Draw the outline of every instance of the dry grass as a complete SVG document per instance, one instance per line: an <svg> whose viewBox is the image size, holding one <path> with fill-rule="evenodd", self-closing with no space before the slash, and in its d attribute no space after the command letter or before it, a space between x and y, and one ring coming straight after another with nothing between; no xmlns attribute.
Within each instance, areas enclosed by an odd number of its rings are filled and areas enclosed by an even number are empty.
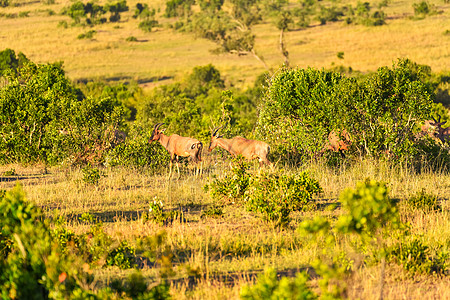
<svg viewBox="0 0 450 300"><path fill-rule="evenodd" d="M210 63L217 67L229 82L242 86L252 84L257 75L264 71L264 66L251 56L238 57L228 54L214 55L209 52L216 47L214 43L185 34L177 33L163 25L150 33L144 33L138 29L139 20L132 18L137 0L127 1L130 11L123 13L121 22L117 24L108 23L91 28L76 27L62 28L57 25L62 21L72 22L69 17L58 15L63 8L71 3L67 0L62 0L53 5L46 5L36 2L16 7L0 8L0 12L7 14L29 11L29 17L21 18L0 18L0 48L10 48L25 53L32 61L40 63L63 61L66 72L70 79L95 78L121 79L125 78L139 80L147 87L154 86L153 80L179 78L196 66ZM407 57L418 63L429 65L434 72L448 71L450 67L450 35L444 35L445 30L449 30L450 5L436 0L431 2L443 13L430 16L422 20L414 20L410 18L413 14L412 2L406 1L391 1L386 11L388 15L387 25L378 27L366 27L358 25L345 25L341 22L323 26L313 23L311 27L305 30L286 32L286 43L292 66L306 67L329 68L335 65L343 65L363 72L372 71L381 66L389 66L399 57ZM254 27L257 52L264 57L270 67L276 69L282 64L282 57L278 49L279 34L272 24L261 24ZM92 29L97 31L93 40L77 39L78 35ZM150 6L160 9L160 15L164 10L163 1L153 1ZM127 42L126 39L131 36L137 37L138 42ZM337 52L344 52L344 60L337 58ZM159 16L158 20L163 24L169 21ZM46 10L52 10L57 14L49 16ZM355 5L356 1L340 1Z"/></svg>
<svg viewBox="0 0 450 300"><path fill-rule="evenodd" d="M256 274L270 266L288 274L292 274L309 266L314 258L322 253L322 243L305 240L295 229L301 220L318 215L340 215L340 209L318 209L311 211L294 213L290 228L283 230L274 228L240 206L231 204L225 205L223 218L201 218L201 214L216 202L202 190L213 174L220 176L227 170L227 164L206 167L206 175L199 179L190 174L183 173L179 180L166 180L166 174L154 175L149 172L116 168L102 170L105 175L96 187L83 182L81 169L50 168L47 175L43 166L23 167L18 165L0 166L0 174L14 169L30 200L43 208L47 215L66 215L69 219L68 226L77 233L87 232L90 226L79 221L78 216L84 212L88 212L103 220L105 230L115 239L133 242L137 237L152 235L162 231L166 232L166 244L174 255L174 271L171 292L175 299L237 299L242 285L254 282ZM311 164L298 168L287 168L284 172L293 173L307 169L320 183L325 191L317 201L324 203L336 203L339 193L345 188L354 187L355 183L368 177L388 182L391 190L390 196L401 200L403 218L411 224L411 233L421 235L426 243L433 247L440 243L448 246L450 239L450 208L448 204L450 193L450 175L430 172L416 174L405 168L390 165L384 162L364 161L337 170L327 168L320 164ZM449 277L419 276L412 277L395 265L387 265L384 295L385 299L446 299L450 294ZM379 294L380 265L358 269L348 280L348 298L377 299ZM165 209L182 211L185 222L176 221L171 225L164 226L141 219L142 213L148 210L148 205L155 197L163 201ZM429 213L408 210L403 204L405 199L423 187L427 192L440 196L441 210ZM101 285L108 284L113 278L125 278L133 271L108 268L95 271ZM158 268L144 268L141 273L148 278L158 278ZM194 281L188 279L188 269L197 270L202 279ZM0 189L8 189L15 185L15 181L5 181L7 177L3 176L0 185ZM317 289L317 279L313 276L312 287ZM342 244L333 251L346 250ZM227 279L220 277L228 273Z"/></svg>

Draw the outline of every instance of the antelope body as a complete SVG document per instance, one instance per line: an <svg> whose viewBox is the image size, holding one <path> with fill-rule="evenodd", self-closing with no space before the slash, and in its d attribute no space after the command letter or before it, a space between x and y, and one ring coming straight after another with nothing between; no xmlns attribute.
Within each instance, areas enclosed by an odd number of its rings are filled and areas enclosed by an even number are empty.
<svg viewBox="0 0 450 300"><path fill-rule="evenodd" d="M162 146L168 151L171 157L170 166L169 179L172 171L173 162L175 159L177 168L179 175L178 157L191 157L195 163L201 162L201 155L203 144L198 140L193 138L180 136L176 134L172 134L170 137L162 133L166 130L164 129L159 131L159 127L165 123L159 123L154 126L152 134L149 141L150 143L154 141L159 141Z"/></svg>
<svg viewBox="0 0 450 300"><path fill-rule="evenodd" d="M211 151L218 146L222 148L227 151L234 156L241 155L248 160L259 159L260 165L264 164L271 165L271 162L266 158L270 151L270 147L267 143L260 141L247 139L239 136L237 136L231 139L226 139L219 135L218 130L222 127L218 127L213 130L212 129L211 140L208 151L212 152Z"/></svg>
<svg viewBox="0 0 450 300"><path fill-rule="evenodd" d="M432 117L433 120L426 120L422 126L421 127L421 132L419 132L419 137L426 135L436 140L437 141L445 142L446 140L450 140L450 127L444 128L442 127L446 122L447 121L441 122L441 117L442 116L438 115L438 121Z"/></svg>
<svg viewBox="0 0 450 300"><path fill-rule="evenodd" d="M326 144L321 152L322 153L327 150L329 150L340 153L342 157L345 157L344 152L345 151L347 151L351 143L351 139L349 134L345 129L340 132L338 131L334 131L334 130L329 133L328 138Z"/></svg>

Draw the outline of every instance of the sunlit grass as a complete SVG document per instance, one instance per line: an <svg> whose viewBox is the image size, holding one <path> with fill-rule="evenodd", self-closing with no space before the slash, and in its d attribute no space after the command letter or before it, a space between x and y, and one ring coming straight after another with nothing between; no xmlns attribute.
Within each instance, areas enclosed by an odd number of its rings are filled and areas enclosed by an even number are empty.
<svg viewBox="0 0 450 300"><path fill-rule="evenodd" d="M34 62L41 63L63 61L66 72L71 79L100 78L119 79L123 78L136 80L149 81L145 86L155 86L150 81L154 82L160 79L180 78L194 67L211 63L219 69L227 81L242 86L250 85L259 74L265 71L264 66L251 55L237 57L229 54L214 55L209 51L217 47L213 42L196 38L191 34L176 33L165 25L169 21L161 17L164 10L163 1L154 2L149 5L160 10L158 20L164 25L150 33L145 33L138 29L139 20L132 18L136 1L127 1L130 11L123 13L120 23L108 23L91 27L69 27L65 29L57 25L62 21L72 22L69 17L60 15L62 8L69 5L70 1L62 1L52 5L34 3L16 7L1 8L3 13L17 13L29 10L29 17L19 18L0 18L1 35L0 40L2 48L11 48L17 52L21 51ZM341 65L363 72L372 71L381 66L389 66L399 58L406 57L418 63L431 66L434 72L450 70L450 39L444 34L445 30L449 30L450 4L437 1L432 1L442 13L430 16L420 20L412 20L413 12L412 3L405 1L389 1L389 5L385 10L388 16L387 25L376 27L367 27L359 25L345 25L343 21L320 27L314 19L309 29L286 32L285 37L290 58L291 66L325 68ZM257 53L265 59L270 68L277 69L284 61L278 49L279 33L272 24L267 23L254 26ZM91 30L97 31L92 39L77 39L78 35ZM57 14L49 16L45 10L52 10ZM132 36L136 38L137 42L125 41ZM343 60L337 57L338 52L344 52ZM356 5L356 1L343 1L349 3Z"/></svg>

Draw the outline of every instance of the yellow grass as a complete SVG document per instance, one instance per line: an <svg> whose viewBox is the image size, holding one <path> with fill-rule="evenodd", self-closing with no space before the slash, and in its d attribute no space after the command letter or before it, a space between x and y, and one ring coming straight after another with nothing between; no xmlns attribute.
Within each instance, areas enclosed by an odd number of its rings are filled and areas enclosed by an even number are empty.
<svg viewBox="0 0 450 300"><path fill-rule="evenodd" d="M175 299L238 299L241 286L255 281L255 276L269 266L284 272L294 272L308 268L315 257L322 254L322 244L309 241L299 235L295 228L302 220L318 215L337 216L341 213L339 209L325 208L292 214L291 228L282 230L274 228L241 206L234 204L224 206L224 217L218 219L208 218L202 219L201 214L217 202L203 191L203 185L210 181L212 175L223 176L229 166L227 162L216 165L207 165L205 175L201 178L194 177L191 170L182 169L182 177L178 180L167 180L165 171L162 175L153 175L149 172L116 168L105 168L98 187L83 183L81 170L39 166L27 167L16 165L0 166L0 174L14 169L27 194L29 200L42 207L47 216L64 215L68 217L68 227L79 234L88 231L90 226L77 219L84 211L93 214L104 222L104 227L109 235L118 240L126 240L133 244L137 237L152 235L165 230L167 237L165 243L174 254L174 275L171 279L171 292ZM432 172L415 173L408 169L377 161L364 161L335 171L315 162L298 168L286 168L284 172L295 173L306 170L319 181L325 192L315 200L325 204L336 203L341 191L368 177L388 183L391 197L400 199L403 219L411 224L411 234L421 235L424 242L433 247L439 244L447 245L450 240L450 208L448 201L450 194L450 175ZM431 275L411 276L393 263L386 267L384 294L385 299L446 299L450 294L449 276L439 278ZM357 270L346 280L348 287L348 298L378 299L379 291L380 265L369 266ZM175 221L172 225L165 226L142 220L142 213L148 211L149 205L155 198L162 201L166 210L181 210L186 222ZM405 200L420 189L439 196L441 207L440 211L427 213L412 211L406 207ZM95 273L101 286L116 278L125 278L133 271L111 268L97 269ZM158 268L143 267L142 274L151 281L159 276ZM203 279L193 283L188 278L188 268L197 270ZM4 175L0 184L0 189L9 189L17 183L13 180L7 181ZM317 279L314 275L310 285L317 290ZM218 278L218 274L228 274L228 280ZM333 251L345 250L342 245ZM331 252L324 255L331 257Z"/></svg>
<svg viewBox="0 0 450 300"><path fill-rule="evenodd" d="M138 29L139 20L132 18L136 1L127 1L130 11L122 14L121 22L115 24L109 23L92 27L70 27L66 29L57 26L62 21L72 22L69 17L58 15L63 8L72 2L64 0L52 5L34 3L16 7L0 8L0 12L5 14L29 11L29 17L9 19L4 17L0 18L0 49L8 48L25 53L32 61L39 63L62 61L70 79L95 78L126 78L147 81L163 78L179 78L196 66L210 63L217 67L227 80L241 86L252 84L257 75L265 70L262 64L250 55L238 57L230 54L213 55L210 51L217 45L203 39L196 39L193 35L174 32L165 25L170 21L160 16L164 10L163 1L153 1L150 6L159 9L158 19L163 26L150 33L145 33ZM329 68L335 65L343 65L363 72L372 71L381 66L390 65L399 58L406 57L418 63L431 66L434 72L448 71L450 67L450 36L443 33L449 29L450 5L437 0L432 2L442 13L426 17L422 20L412 20L413 12L412 3L408 1L391 1L385 10L388 15L387 25L376 27L367 27L359 25L346 25L341 22L319 26L315 20L311 27L305 30L287 32L285 36L292 66L304 67ZM279 33L272 24L261 24L254 27L256 38L256 50L266 61L270 68L277 69L283 60L278 48ZM93 40L77 39L78 35L92 29L97 31ZM135 36L139 42L127 42L126 37ZM47 16L46 9L52 10L58 14L51 16ZM344 52L344 59L337 59L337 52ZM356 1L342 1L354 5Z"/></svg>

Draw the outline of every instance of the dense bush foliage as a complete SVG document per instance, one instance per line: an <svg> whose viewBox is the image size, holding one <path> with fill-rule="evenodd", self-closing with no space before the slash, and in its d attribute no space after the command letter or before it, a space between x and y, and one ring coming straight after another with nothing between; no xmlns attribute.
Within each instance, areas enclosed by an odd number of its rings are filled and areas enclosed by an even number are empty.
<svg viewBox="0 0 450 300"><path fill-rule="evenodd" d="M60 248L56 247L48 224L43 218L38 208L32 204L26 202L24 194L19 186L0 197L0 204L1 211L0 218L1 237L0 278L0 283L3 299L38 299L78 297L82 298L94 295L82 286L90 281L89 274L83 270L81 261L75 256L65 255Z"/></svg>
<svg viewBox="0 0 450 300"><path fill-rule="evenodd" d="M113 291L123 298L122 291L128 298L149 299L166 299L170 298L168 285L164 282L150 288L141 276L135 274L119 285L113 285L112 289L106 288L91 290L94 286L93 281L92 268L110 266L117 266L123 269L134 267L136 261L136 251L150 259L154 259L157 247L161 244L161 237L145 237L153 242L136 248L124 241L118 243L105 233L101 223L94 224L86 234L77 235L64 227L64 221L61 217L56 219L55 228L51 229L50 219L44 217L39 208L26 201L24 193L19 185L10 191L0 193L0 278L1 296L5 299L108 299L114 298Z"/></svg>
<svg viewBox="0 0 450 300"><path fill-rule="evenodd" d="M258 94L253 92L260 89L258 85L243 92L235 91L225 91L225 85L219 71L211 65L201 67L195 67L192 72L183 81L156 88L147 99L143 100L138 107L137 120L144 128L151 128L157 123L163 122L167 124L168 132L195 137L203 141L209 141L211 127L226 124L233 134L250 132L256 121L256 104L259 98Z"/></svg>
<svg viewBox="0 0 450 300"><path fill-rule="evenodd" d="M307 157L313 157L323 151L329 132L348 132L351 141L349 152L354 155L365 155L377 157L385 155L395 158L410 158L418 152L415 146L415 125L431 117L432 93L430 85L421 81L429 70L408 60L400 60L391 68L385 67L379 68L377 72L359 80L346 77L338 73L311 69L283 69L274 76L264 98L264 102L259 116L257 132L260 138L269 142L276 153L281 157L297 160Z"/></svg>
<svg viewBox="0 0 450 300"><path fill-rule="evenodd" d="M62 67L58 64L37 65L32 63L28 63L22 67L18 73L9 73L6 77L8 84L0 89L0 121L2 125L0 132L1 141L0 148L0 159L2 163L18 162L25 163L42 162L52 164L60 163L65 161L70 164L77 164L89 162L97 164L102 162L106 153L117 143L117 133L124 120L124 109L122 104L116 100L111 98L94 99L85 97L66 77Z"/></svg>
<svg viewBox="0 0 450 300"><path fill-rule="evenodd" d="M298 174L290 175L284 174L280 172L271 172L263 171L251 177L247 194L246 193L245 205L248 210L258 212L263 214L263 218L280 225L285 225L290 221L289 216L291 212L305 209L310 203L314 195L318 194L323 191L316 179L310 177L308 173L304 172Z"/></svg>
<svg viewBox="0 0 450 300"><path fill-rule="evenodd" d="M272 222L278 226L285 226L290 222L289 216L291 212L304 209L309 204L314 195L318 194L323 191L316 179L310 177L308 173L304 172L299 174L289 175L279 171L266 171L262 170L257 173L253 174L249 172L249 163L244 161L242 157L238 157L232 161L234 164L231 170L222 178L214 178L210 184L205 186L205 189L210 192L212 197L220 200L224 199L230 203L243 204L247 210L262 214L263 219Z"/></svg>

